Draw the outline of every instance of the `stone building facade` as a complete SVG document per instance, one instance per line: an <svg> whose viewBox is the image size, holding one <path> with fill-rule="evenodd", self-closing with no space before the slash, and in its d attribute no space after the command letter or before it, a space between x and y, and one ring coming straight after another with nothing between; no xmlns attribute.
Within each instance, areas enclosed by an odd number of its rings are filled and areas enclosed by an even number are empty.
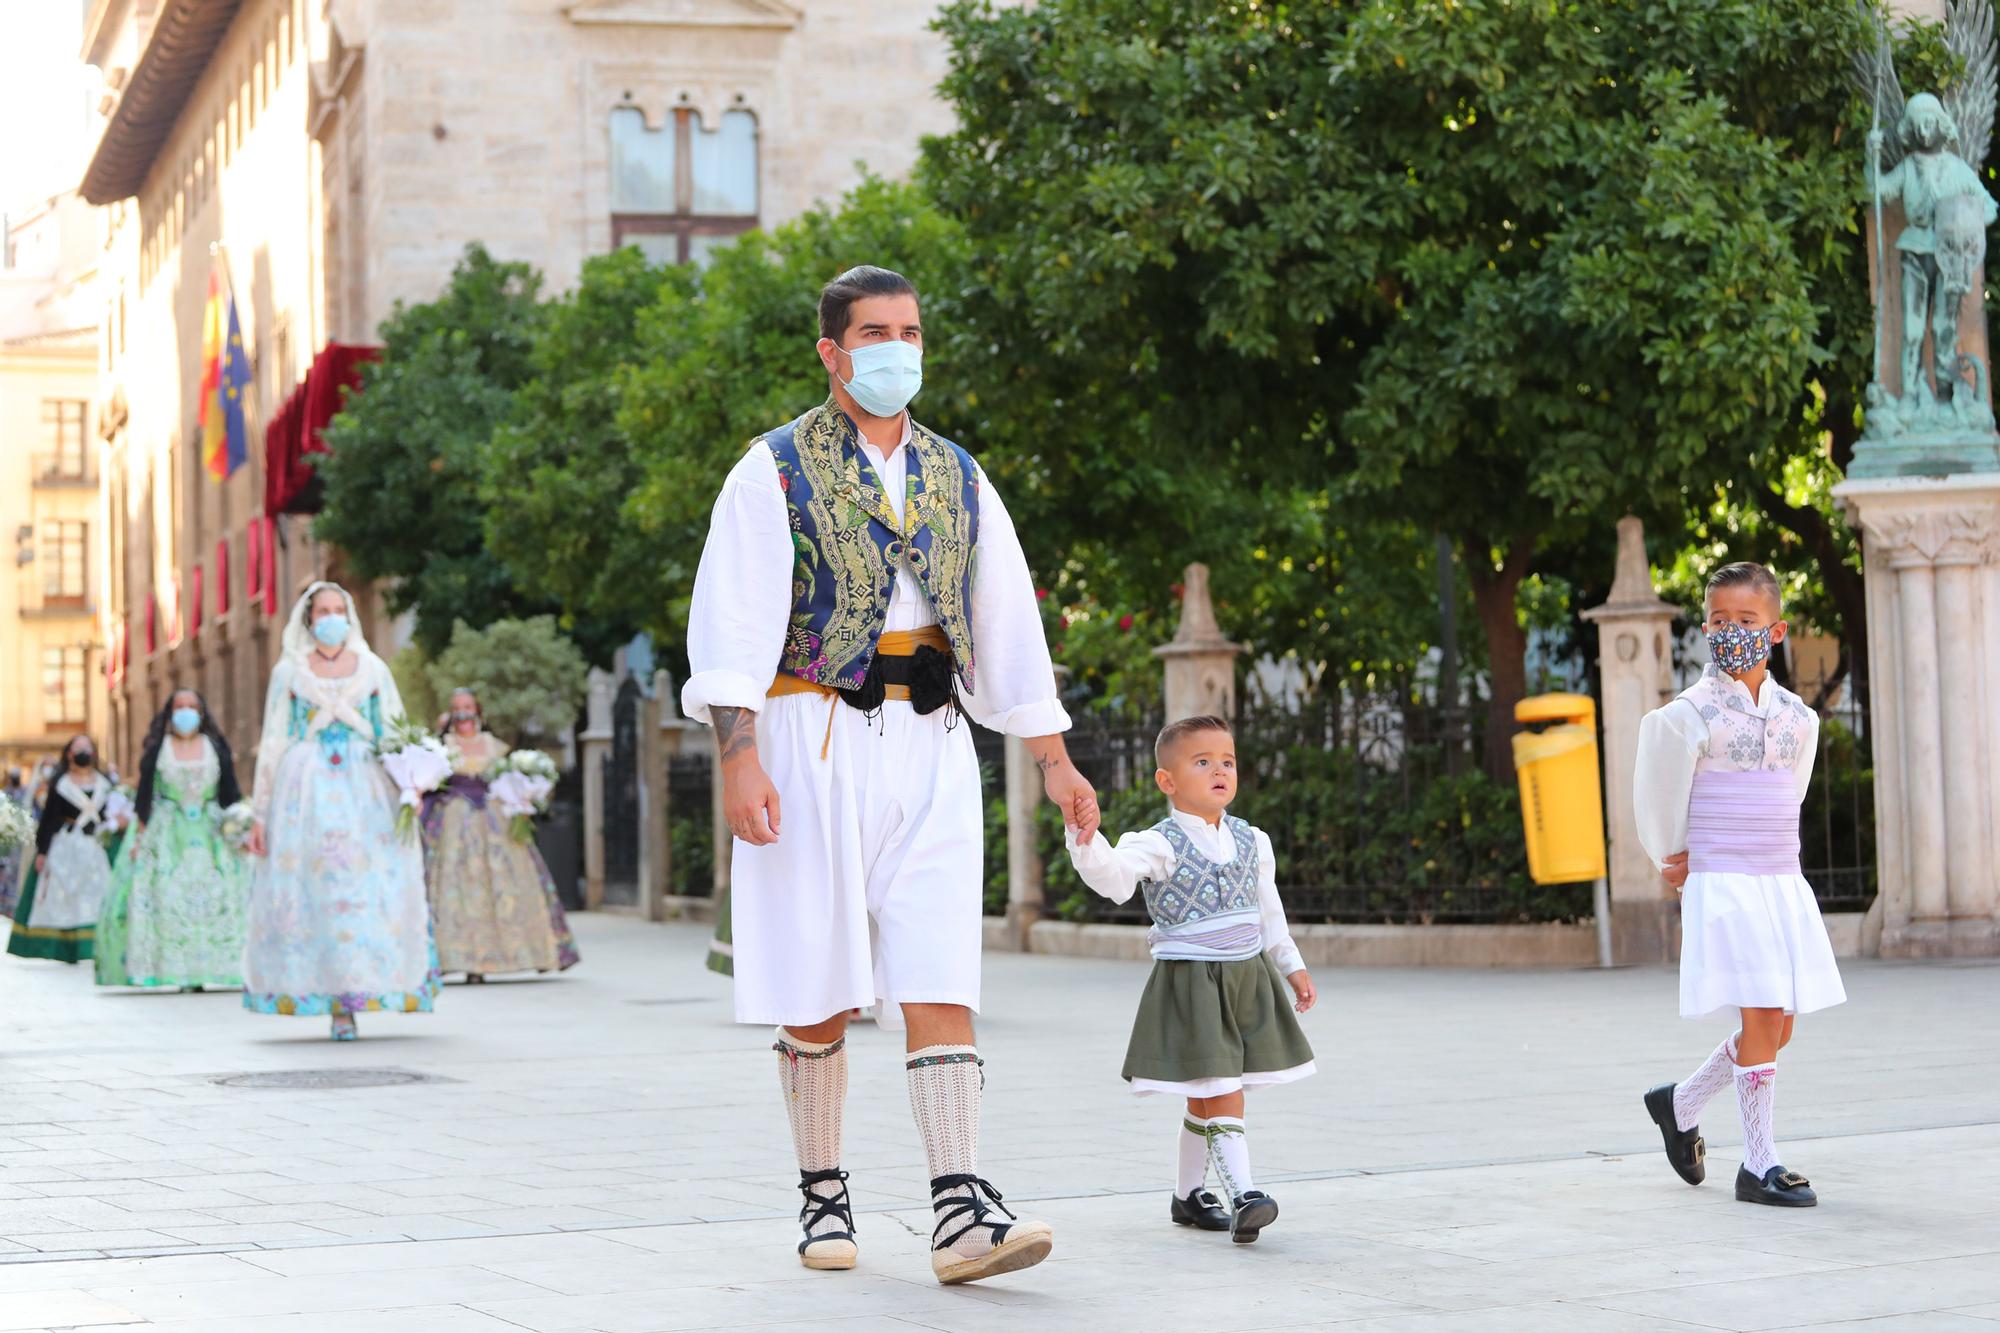
<svg viewBox="0 0 2000 1333"><path fill-rule="evenodd" d="M102 506L110 540L98 593L110 695L110 753L129 759L151 713L175 687L200 687L241 749L253 744L282 614L307 580L339 571L339 557L313 541L309 514L273 512L262 449L265 429L328 347L369 343L396 303L434 296L469 241L540 268L555 289L572 284L586 257L629 243L661 258L699 260L708 248L749 227L775 224L852 186L858 165L891 176L907 172L923 134L949 128L949 112L932 91L946 63L928 0L94 0L86 20L83 57L104 76L103 120L81 191L104 215L102 368L92 415L103 437ZM221 270L234 288L252 366L250 464L223 483L204 474L195 441L203 312L210 276ZM363 610L378 649L395 646L370 597Z"/></svg>
<svg viewBox="0 0 2000 1333"><path fill-rule="evenodd" d="M8 216L0 233L0 454L0 531L7 539L8 571L0 580L0 767L25 768L53 756L70 734L101 731L106 717L102 646L95 619L105 536L97 506L97 460L91 427L98 358L93 311L85 297L98 255L91 212L68 194Z"/></svg>

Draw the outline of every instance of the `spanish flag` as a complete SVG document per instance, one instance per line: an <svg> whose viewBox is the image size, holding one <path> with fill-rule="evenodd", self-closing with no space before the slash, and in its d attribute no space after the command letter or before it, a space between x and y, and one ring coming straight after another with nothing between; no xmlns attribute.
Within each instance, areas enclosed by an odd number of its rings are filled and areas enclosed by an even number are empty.
<svg viewBox="0 0 2000 1333"><path fill-rule="evenodd" d="M226 479L246 462L248 449L245 394L251 379L251 369L242 338L236 303L220 256L211 274L203 321L202 372L198 415L204 467L218 481Z"/></svg>

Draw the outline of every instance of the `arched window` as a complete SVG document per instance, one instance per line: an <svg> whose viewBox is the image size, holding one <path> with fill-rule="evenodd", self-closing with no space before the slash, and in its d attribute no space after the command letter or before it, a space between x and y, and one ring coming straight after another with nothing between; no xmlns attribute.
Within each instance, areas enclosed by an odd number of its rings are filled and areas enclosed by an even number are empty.
<svg viewBox="0 0 2000 1333"><path fill-rule="evenodd" d="M637 107L619 107L611 115L611 181L613 246L634 245L658 262L703 262L709 250L758 225L758 158L756 117L748 110L727 110L713 129L705 127L699 111L678 107L660 129L650 129Z"/></svg>

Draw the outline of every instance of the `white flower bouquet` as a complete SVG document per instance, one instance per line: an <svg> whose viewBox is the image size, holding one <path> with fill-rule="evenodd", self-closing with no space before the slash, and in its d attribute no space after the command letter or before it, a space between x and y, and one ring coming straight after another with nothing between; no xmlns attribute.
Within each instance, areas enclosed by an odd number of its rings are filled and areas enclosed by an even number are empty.
<svg viewBox="0 0 2000 1333"><path fill-rule="evenodd" d="M96 825L95 835L100 844L108 848L118 835L130 825L136 812L135 796L130 787L122 784L113 788L106 798Z"/></svg>
<svg viewBox="0 0 2000 1333"><path fill-rule="evenodd" d="M218 834L226 843L239 851L247 850L255 822L255 811L248 801L239 801L225 809L220 810L216 816L216 826Z"/></svg>
<svg viewBox="0 0 2000 1333"><path fill-rule="evenodd" d="M405 719L389 724L376 749L385 769L399 791L399 808L396 825L397 832L406 838L413 836L423 796L442 787L453 772L451 756L440 737Z"/></svg>
<svg viewBox="0 0 2000 1333"><path fill-rule="evenodd" d="M531 749L518 749L510 752L488 769L489 797L499 812L510 821L510 831L516 840L525 842L532 838L532 817L546 811L559 774L555 761L543 752Z"/></svg>
<svg viewBox="0 0 2000 1333"><path fill-rule="evenodd" d="M6 852L33 841L36 830L34 820L26 807L10 799L0 796L0 852Z"/></svg>

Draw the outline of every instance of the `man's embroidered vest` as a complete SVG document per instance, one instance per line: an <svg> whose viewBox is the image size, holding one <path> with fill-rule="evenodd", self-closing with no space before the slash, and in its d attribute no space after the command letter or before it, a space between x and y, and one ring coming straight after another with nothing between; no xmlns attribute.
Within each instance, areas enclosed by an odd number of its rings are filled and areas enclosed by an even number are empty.
<svg viewBox="0 0 2000 1333"><path fill-rule="evenodd" d="M781 660L782 669L808 681L845 690L857 688L867 675L885 626L897 569L908 568L926 595L952 647L955 670L968 691L975 686L970 606L979 506L976 464L959 446L912 421L902 523L888 503L875 470L863 456L851 418L830 402L761 437L774 455L787 504L795 554L792 613Z"/></svg>

